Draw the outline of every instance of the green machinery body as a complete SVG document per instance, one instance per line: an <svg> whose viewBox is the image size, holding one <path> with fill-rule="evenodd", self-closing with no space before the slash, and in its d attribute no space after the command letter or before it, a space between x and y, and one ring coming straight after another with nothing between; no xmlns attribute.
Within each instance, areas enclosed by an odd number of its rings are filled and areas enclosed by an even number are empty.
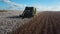
<svg viewBox="0 0 60 34"><path fill-rule="evenodd" d="M32 7L26 7L23 13L22 12L22 16L21 14L20 17L25 18L30 18L34 16L35 14L36 16L36 8Z"/></svg>

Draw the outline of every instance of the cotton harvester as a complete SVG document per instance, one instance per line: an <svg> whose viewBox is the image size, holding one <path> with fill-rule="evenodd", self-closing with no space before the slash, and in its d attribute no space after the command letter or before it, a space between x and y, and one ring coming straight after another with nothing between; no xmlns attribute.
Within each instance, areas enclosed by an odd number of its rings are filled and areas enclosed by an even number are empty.
<svg viewBox="0 0 60 34"><path fill-rule="evenodd" d="M20 17L25 18L29 18L34 17L35 14L36 16L36 8L32 7L26 7L23 13L22 12L22 16L21 14Z"/></svg>

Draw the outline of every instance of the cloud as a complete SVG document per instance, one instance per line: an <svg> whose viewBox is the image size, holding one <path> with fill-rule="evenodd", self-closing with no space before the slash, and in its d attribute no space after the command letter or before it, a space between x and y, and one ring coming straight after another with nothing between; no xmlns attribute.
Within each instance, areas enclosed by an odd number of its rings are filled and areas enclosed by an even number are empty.
<svg viewBox="0 0 60 34"><path fill-rule="evenodd" d="M0 1L1 1L2 0L0 0Z"/></svg>
<svg viewBox="0 0 60 34"><path fill-rule="evenodd" d="M15 9L19 8L22 9L27 5L25 4L18 4L14 2L12 2L9 0L2 0L3 2L9 5L9 7L7 8L13 9L11 8Z"/></svg>
<svg viewBox="0 0 60 34"><path fill-rule="evenodd" d="M37 4L39 5L34 5L34 7L36 7L38 11L60 11L60 5L55 5L49 6L41 5Z"/></svg>
<svg viewBox="0 0 60 34"><path fill-rule="evenodd" d="M36 4L32 5L32 6L37 8L38 11L60 11L60 3L58 1L57 5L54 5L48 6L40 4ZM10 0L0 0L1 1L2 1L10 6L7 7L7 9L14 10L25 10L23 9L27 6L31 6L31 5L22 4L18 4L14 2L13 2Z"/></svg>

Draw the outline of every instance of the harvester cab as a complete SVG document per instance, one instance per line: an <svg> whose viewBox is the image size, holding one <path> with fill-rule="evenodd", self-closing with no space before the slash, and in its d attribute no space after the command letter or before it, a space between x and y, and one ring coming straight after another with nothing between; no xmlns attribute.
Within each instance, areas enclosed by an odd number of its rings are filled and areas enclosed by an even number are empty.
<svg viewBox="0 0 60 34"><path fill-rule="evenodd" d="M36 16L36 8L32 7L26 7L23 13L22 12L22 16L21 14L20 17L25 18L30 18L34 16L35 14Z"/></svg>

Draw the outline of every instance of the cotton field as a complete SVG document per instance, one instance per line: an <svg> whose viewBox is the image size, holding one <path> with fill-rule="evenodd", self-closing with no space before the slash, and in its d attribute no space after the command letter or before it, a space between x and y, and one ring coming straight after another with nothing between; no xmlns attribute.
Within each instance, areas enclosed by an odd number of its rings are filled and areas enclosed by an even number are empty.
<svg viewBox="0 0 60 34"><path fill-rule="evenodd" d="M0 12L0 34L6 34L10 33L11 34L11 32L15 30L25 23L32 19L33 18L28 18L30 19L26 18L22 19L20 18L6 18L9 17L18 16L22 14L24 12L22 11L16 11L10 10L7 12Z"/></svg>

